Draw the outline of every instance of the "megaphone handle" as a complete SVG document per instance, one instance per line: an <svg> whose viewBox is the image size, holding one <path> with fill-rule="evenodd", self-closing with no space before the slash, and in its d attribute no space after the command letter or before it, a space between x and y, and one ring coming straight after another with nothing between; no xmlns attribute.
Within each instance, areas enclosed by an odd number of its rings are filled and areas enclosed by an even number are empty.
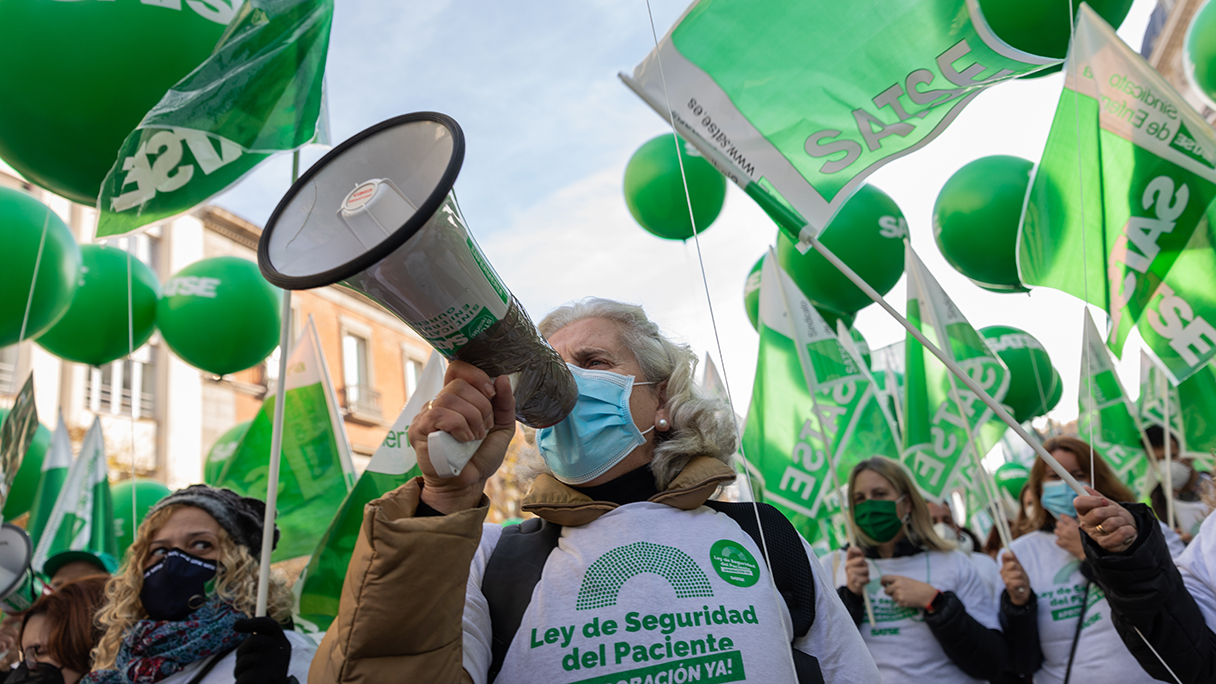
<svg viewBox="0 0 1216 684"><path fill-rule="evenodd" d="M428 454L432 465L441 477L457 477L481 445L484 440L476 440L465 442L460 442L447 432L438 431L428 434ZM521 373L513 373L508 376L513 392L517 387Z"/></svg>

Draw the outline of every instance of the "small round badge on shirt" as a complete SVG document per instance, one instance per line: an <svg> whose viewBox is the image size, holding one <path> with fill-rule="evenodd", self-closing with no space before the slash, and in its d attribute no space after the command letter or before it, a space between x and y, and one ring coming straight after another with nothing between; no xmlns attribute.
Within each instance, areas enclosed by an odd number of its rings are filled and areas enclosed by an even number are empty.
<svg viewBox="0 0 1216 684"><path fill-rule="evenodd" d="M741 587L749 587L757 583L759 579L759 567L755 559L746 548L737 542L725 539L717 542L711 547L711 560L718 575L724 580L733 585Z"/></svg>

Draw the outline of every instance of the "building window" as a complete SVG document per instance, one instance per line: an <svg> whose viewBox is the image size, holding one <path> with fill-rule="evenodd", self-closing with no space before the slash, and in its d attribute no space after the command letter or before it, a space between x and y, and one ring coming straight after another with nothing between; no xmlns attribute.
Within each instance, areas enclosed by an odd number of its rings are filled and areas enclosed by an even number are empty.
<svg viewBox="0 0 1216 684"><path fill-rule="evenodd" d="M411 357L406 353L403 360L404 367L405 397L407 401L413 396L417 388L418 383L424 368L424 363Z"/></svg>
<svg viewBox="0 0 1216 684"><path fill-rule="evenodd" d="M152 419L155 412L156 367L154 362L156 348L152 345L146 345L135 352L130 361L122 359L98 368L92 367L86 377L85 389L89 410L93 412Z"/></svg>
<svg viewBox="0 0 1216 684"><path fill-rule="evenodd" d="M17 386L17 345L11 343L9 346L0 348L0 394L16 394L20 387Z"/></svg>
<svg viewBox="0 0 1216 684"><path fill-rule="evenodd" d="M349 415L354 418L377 422L381 419L382 415L380 408L379 395L372 387L372 377L370 363L368 335L348 329L344 327L342 334L342 353L345 405Z"/></svg>

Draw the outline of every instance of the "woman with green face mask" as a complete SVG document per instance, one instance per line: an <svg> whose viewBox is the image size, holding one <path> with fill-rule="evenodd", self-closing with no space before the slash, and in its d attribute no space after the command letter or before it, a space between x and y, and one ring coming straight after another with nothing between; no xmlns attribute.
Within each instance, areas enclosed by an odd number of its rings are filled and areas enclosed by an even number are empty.
<svg viewBox="0 0 1216 684"><path fill-rule="evenodd" d="M886 682L972 683L998 679L1006 669L1007 651L999 626L997 605L993 594L965 554L957 551L933 531L929 508L900 464L889 459L877 457L859 463L850 474L848 490L850 522L854 525L859 546L848 549L845 564L834 572L838 593L855 620ZM868 594L875 624L870 624L863 595Z"/></svg>

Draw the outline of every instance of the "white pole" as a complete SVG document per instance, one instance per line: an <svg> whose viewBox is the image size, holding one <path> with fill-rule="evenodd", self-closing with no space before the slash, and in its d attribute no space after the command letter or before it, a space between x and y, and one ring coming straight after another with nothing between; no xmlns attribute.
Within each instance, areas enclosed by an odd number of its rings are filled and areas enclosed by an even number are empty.
<svg viewBox="0 0 1216 684"><path fill-rule="evenodd" d="M290 354L292 323L291 290L284 290L281 307L280 351L275 399L265 512L264 516L262 545L260 557L259 576L255 613L256 617L265 616L267 612L271 559L274 542L274 532L282 446L288 358ZM299 161L299 150L293 152L292 184L298 179Z"/></svg>
<svg viewBox="0 0 1216 684"><path fill-rule="evenodd" d="M963 422L967 445L978 483L989 501L993 516L993 520L1004 547L1008 549L1012 539L1003 511L998 509L999 504L995 483L990 480L989 475L982 465L974 437L969 412L965 412L955 379L952 375L947 376L950 382L950 391L951 399L955 405ZM922 310L928 319L929 325L944 337L944 328L938 324L933 304L927 301ZM921 298L928 300L928 289L921 280L918 268L914 268L912 273L908 274L909 280L915 279L915 285ZM919 265L919 258L913 262ZM910 244L906 249L911 250Z"/></svg>
<svg viewBox="0 0 1216 684"><path fill-rule="evenodd" d="M1165 493L1167 508L1167 521L1171 531L1177 527L1174 508L1174 486L1171 467L1172 457L1172 433L1170 419L1170 386L1165 374L1158 369L1158 374L1162 389L1164 428L1165 483Z"/></svg>
<svg viewBox="0 0 1216 684"><path fill-rule="evenodd" d="M785 276L777 261L775 251L769 247L769 258L777 270L778 280L775 284L781 297L786 316L798 355L800 365L803 371L805 383L812 402L812 409L816 419L819 437L823 444L831 481L834 488L841 500L841 508L844 509L844 498L846 494L841 488L836 467L836 460L831 439L826 428L826 422L816 397L818 385L812 372L806 341L800 331L799 324L790 307L785 287ZM862 596L867 616L872 629L877 627L868 590L863 586ZM845 513L846 527L851 545L860 549L851 513Z"/></svg>
<svg viewBox="0 0 1216 684"><path fill-rule="evenodd" d="M1059 464L1008 412L1000 403L995 400L949 357L923 335L924 334L899 313L876 291L814 236L804 235L805 240L869 297L883 308L929 351L936 357L969 389L1022 439L1035 450L1036 454L1065 482L1080 495L1089 495L1070 473Z"/></svg>
<svg viewBox="0 0 1216 684"><path fill-rule="evenodd" d="M287 367L291 334L291 290L284 290L281 311L282 322L277 384L276 385L270 458L259 572L259 579L256 604L256 616L265 616L267 611L269 578L274 538L273 532L275 521L282 446Z"/></svg>

